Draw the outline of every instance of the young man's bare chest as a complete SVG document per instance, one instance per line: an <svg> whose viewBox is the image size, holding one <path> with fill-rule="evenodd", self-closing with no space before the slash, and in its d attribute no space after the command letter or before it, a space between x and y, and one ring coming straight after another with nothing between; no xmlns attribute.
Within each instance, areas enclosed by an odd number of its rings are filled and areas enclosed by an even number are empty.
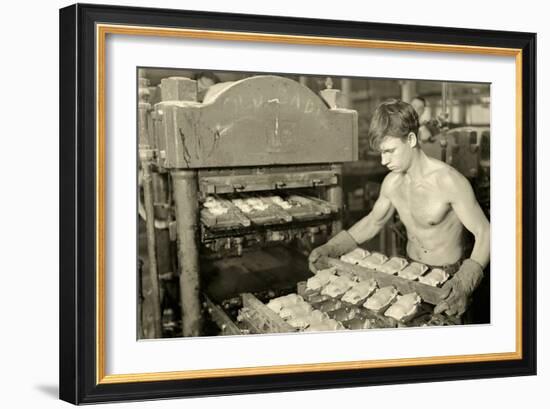
<svg viewBox="0 0 550 409"><path fill-rule="evenodd" d="M441 189L437 184L435 176L429 176L426 178L418 181L414 181L405 176L399 176L390 194L390 199L404 224L409 227L430 228L436 227L442 223L452 211L450 204Z"/></svg>

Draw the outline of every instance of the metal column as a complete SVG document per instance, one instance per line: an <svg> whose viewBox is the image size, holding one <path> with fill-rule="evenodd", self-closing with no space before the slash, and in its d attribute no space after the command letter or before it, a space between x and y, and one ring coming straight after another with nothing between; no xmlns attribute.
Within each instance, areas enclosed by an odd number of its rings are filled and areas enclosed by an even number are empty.
<svg viewBox="0 0 550 409"><path fill-rule="evenodd" d="M140 151L141 163L143 174L144 204L146 216L146 226L147 244L149 264L148 266L151 290L150 300L154 324L153 329L154 332L153 337L158 338L162 337L162 327L160 305L160 292L157 263L156 244L156 235L154 223L155 219L152 186L152 178L150 168L150 163L147 156L147 151Z"/></svg>
<svg viewBox="0 0 550 409"><path fill-rule="evenodd" d="M178 252L180 295L182 315L183 336L199 336L201 331L201 313L199 296L200 288L199 265L198 230L198 207L197 174L194 170L178 170L171 173L174 191L174 198L176 209L176 221Z"/></svg>
<svg viewBox="0 0 550 409"><path fill-rule="evenodd" d="M139 91L138 114L138 142L140 146L151 146L149 131L150 122L149 121L149 114L151 110L151 106L149 102L150 93L148 88L149 84L149 80L145 78L139 78Z"/></svg>
<svg viewBox="0 0 550 409"><path fill-rule="evenodd" d="M410 103L411 101L416 95L417 90L416 89L416 81L414 80L402 80L404 81L400 81L401 89L401 100L405 102Z"/></svg>
<svg viewBox="0 0 550 409"><path fill-rule="evenodd" d="M353 104L352 97L351 98L352 88L351 79L347 78L342 78L341 83L341 87L342 95L341 102L342 108L351 109Z"/></svg>
<svg viewBox="0 0 550 409"><path fill-rule="evenodd" d="M332 228L332 235L336 234L342 230L343 208L344 203L343 200L342 172L342 164L333 164L331 167L333 171L337 174L338 180L338 184L329 186L326 189L326 200L333 204L337 206L338 210L338 218L333 221Z"/></svg>

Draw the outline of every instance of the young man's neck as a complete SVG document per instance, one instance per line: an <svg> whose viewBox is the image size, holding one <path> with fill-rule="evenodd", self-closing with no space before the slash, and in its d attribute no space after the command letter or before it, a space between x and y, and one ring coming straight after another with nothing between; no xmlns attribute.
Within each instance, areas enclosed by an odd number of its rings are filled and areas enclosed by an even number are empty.
<svg viewBox="0 0 550 409"><path fill-rule="evenodd" d="M422 150L417 148L418 149L414 149L413 154L411 161L411 164L405 173L410 179L414 181L418 181L424 178L425 171L427 166L427 162L428 158L427 157Z"/></svg>

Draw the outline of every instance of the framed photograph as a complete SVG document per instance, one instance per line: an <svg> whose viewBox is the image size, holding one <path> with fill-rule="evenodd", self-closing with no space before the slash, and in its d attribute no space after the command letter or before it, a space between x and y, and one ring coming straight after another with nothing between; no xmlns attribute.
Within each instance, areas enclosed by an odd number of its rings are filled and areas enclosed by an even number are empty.
<svg viewBox="0 0 550 409"><path fill-rule="evenodd" d="M124 7L74 5L60 10L60 398L73 404L482 378L536 374L536 205L535 128L536 34L528 33Z"/></svg>

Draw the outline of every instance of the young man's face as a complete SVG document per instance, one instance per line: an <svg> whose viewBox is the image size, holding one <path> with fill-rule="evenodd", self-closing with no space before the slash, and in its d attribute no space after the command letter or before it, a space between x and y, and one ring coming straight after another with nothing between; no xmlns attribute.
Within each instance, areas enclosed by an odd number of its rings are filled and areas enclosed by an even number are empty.
<svg viewBox="0 0 550 409"><path fill-rule="evenodd" d="M379 147L381 155L381 164L387 167L390 171L402 173L407 171L411 164L414 146L416 139L412 140L411 135L414 137L414 133L410 133L408 139L404 141L400 137L387 136L385 137Z"/></svg>

